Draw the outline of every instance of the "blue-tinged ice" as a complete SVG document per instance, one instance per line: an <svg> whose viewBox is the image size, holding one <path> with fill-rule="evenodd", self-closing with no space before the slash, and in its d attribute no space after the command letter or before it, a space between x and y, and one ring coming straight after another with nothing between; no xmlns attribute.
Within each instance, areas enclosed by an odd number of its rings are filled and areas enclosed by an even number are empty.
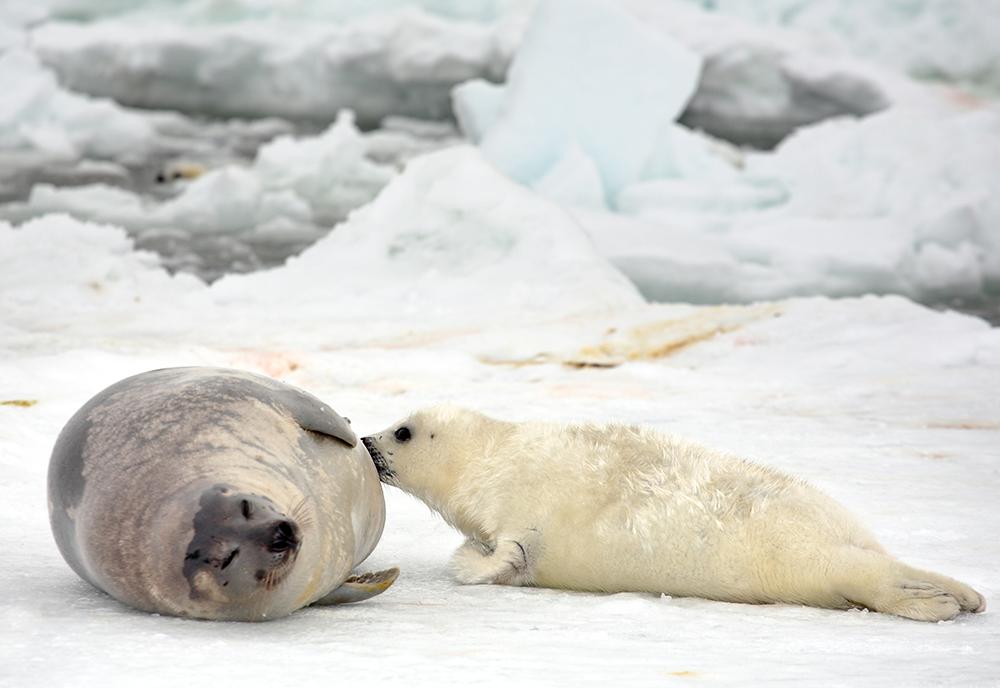
<svg viewBox="0 0 1000 688"><path fill-rule="evenodd" d="M459 112L473 113L470 135L481 135L481 148L488 159L511 177L530 186L543 178L574 143L597 165L609 201L622 187L639 180L663 126L677 118L697 86L701 59L668 36L648 30L633 17L609 3L592 0L546 0L539 7L510 66L502 104L497 108L497 90L476 86L455 93Z"/></svg>

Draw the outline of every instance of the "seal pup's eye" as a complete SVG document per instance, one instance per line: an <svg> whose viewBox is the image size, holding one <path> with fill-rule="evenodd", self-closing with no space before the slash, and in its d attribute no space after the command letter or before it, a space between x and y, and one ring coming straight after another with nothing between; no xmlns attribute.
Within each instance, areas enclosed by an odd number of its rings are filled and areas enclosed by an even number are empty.
<svg viewBox="0 0 1000 688"><path fill-rule="evenodd" d="M250 519L252 512L252 507L249 501L245 499L241 501L241 513L245 519Z"/></svg>
<svg viewBox="0 0 1000 688"><path fill-rule="evenodd" d="M395 439L400 442L405 442L411 439L411 434L410 429L404 426L396 430L394 434Z"/></svg>

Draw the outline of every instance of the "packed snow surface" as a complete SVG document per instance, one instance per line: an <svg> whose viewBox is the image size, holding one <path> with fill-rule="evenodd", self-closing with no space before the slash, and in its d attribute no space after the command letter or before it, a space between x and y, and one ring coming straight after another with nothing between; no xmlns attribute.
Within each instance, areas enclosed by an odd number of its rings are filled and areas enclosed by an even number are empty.
<svg viewBox="0 0 1000 688"><path fill-rule="evenodd" d="M301 275L325 262L330 272L351 257L334 255L321 245L253 287L252 276L230 278L246 301L218 312L197 279L166 276L153 254L135 254L122 232L54 217L2 231L0 366L0 534L7 544L0 574L0 683L11 686L176 684L179 680L285 682L312 686L337 681L386 685L508 684L543 685L660 685L671 682L831 685L992 685L1000 674L1000 625L994 612L928 625L873 613L732 604L643 594L601 595L542 589L458 586L447 573L447 558L462 539L422 505L389 487L386 535L363 569L400 565L403 574L393 588L374 600L351 606L309 609L264 625L185 621L131 611L78 579L61 559L49 532L44 494L48 454L61 425L93 394L121 377L156 367L191 364L234 366L269 374L308 389L348 415L360 434L383 427L416 407L438 402L458 403L509 419L625 421L650 425L748 456L808 479L858 513L894 554L915 565L946 572L975 586L994 608L1000 595L1000 513L996 508L1000 431L994 392L1000 384L1000 332L975 318L926 310L899 297L844 300L810 299L740 307L647 306L623 292L612 312L601 294L617 282L598 269L576 275L581 297L549 296L544 313L506 310L507 292L518 275L539 290L547 278L530 250L511 249L503 272L483 281L442 255L432 239L395 244L405 258L399 270L379 268L389 258L366 255L372 279L347 295ZM454 195L428 188L436 165L497 188L469 205L501 213L493 220L534 250L558 231L583 261L586 247L545 203L528 213L517 206L527 192L491 178L467 151L425 161L426 174L392 186L357 222L399 218L404 206L432 227L463 222ZM405 294L423 280L469 291L469 305L481 299L487 312L453 311L447 319L428 322L413 318ZM557 272L548 293L557 294L567 276ZM543 238L521 236L550 224ZM470 259L499 248L484 245ZM443 228L431 237L456 239Z"/></svg>

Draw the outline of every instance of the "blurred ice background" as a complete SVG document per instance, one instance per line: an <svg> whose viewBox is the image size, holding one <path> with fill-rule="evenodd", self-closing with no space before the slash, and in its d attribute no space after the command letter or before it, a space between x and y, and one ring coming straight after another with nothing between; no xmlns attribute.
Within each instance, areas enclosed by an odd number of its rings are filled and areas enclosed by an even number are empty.
<svg viewBox="0 0 1000 688"><path fill-rule="evenodd" d="M405 497L390 492L390 522L372 565L401 563L405 574L390 594L358 608L308 611L267 628L226 631L129 613L75 580L50 543L42 500L45 463L57 430L80 403L118 377L165 364L234 365L281 377L325 397L362 427L380 428L419 404L453 400L512 418L613 419L657 425L771 462L813 480L863 515L899 554L973 582L995 604L999 565L1000 450L1000 309L1000 0L5 0L0 6L0 471L4 601L0 613L0 685L125 685L140 667L151 684L174 685L180 673L314 683L337 672L382 683L517 682L606 685L609 677L641 686L695 678L708 683L792 681L799 685L995 685L1000 676L1000 628L989 615L931 628L865 615L625 596L609 599L556 592L454 588L443 566L456 536ZM65 661L48 664L41 648L59 647ZM286 664L262 663L278 643Z"/></svg>
<svg viewBox="0 0 1000 688"><path fill-rule="evenodd" d="M0 116L0 218L17 224L55 212L123 227L141 248L157 251L169 268L208 279L282 264L373 198L415 156L469 139L505 174L568 207L605 255L653 300L717 303L807 295L903 294L926 303L951 305L997 319L1000 278L998 175L1000 120L994 98L1000 88L1000 15L994 2L775 0L761 3L627 0L611 10L599 3L545 2L539 13L531 0L464 2L262 2L253 0L156 2L26 1L5 4L0 42L0 78L5 94Z"/></svg>

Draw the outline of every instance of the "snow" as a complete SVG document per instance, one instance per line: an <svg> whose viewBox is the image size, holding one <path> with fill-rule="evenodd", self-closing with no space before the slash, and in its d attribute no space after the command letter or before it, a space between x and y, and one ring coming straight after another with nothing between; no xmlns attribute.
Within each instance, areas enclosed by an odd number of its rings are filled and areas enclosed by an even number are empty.
<svg viewBox="0 0 1000 688"><path fill-rule="evenodd" d="M627 219L577 215L592 233L599 248L640 285L647 297L659 300L685 299L703 303L765 299L808 294L852 295L896 292L924 302L954 296L975 297L996 293L1000 287L1000 246L995 228L1000 225L1000 209L994 192L1000 181L994 162L1000 154L1000 110L996 106L967 112L933 113L900 107L860 120L834 120L801 130L774 153L746 155L742 170L726 179L686 174L678 180L651 180L625 189L618 197L618 209L645 222L621 230Z"/></svg>
<svg viewBox="0 0 1000 688"><path fill-rule="evenodd" d="M738 682L830 685L987 684L998 676L996 612L940 624L923 624L871 613L830 611L790 606L752 606L635 594L606 596L552 590L458 586L447 573L446 560L461 538L423 506L389 487L386 535L363 569L399 565L404 573L393 588L376 599L353 606L308 609L267 624L222 624L158 617L129 610L85 584L63 563L49 534L43 494L48 452L62 423L94 392L124 375L166 365L234 365L278 376L317 394L351 417L359 432L382 427L413 408L442 401L465 404L511 419L620 420L650 424L748 455L809 479L860 514L892 551L913 564L941 570L975 585L994 607L1000 593L997 494L1000 429L992 396L1000 380L1000 336L979 319L932 312L897 297L834 301L819 299L727 308L635 305L612 313L565 317L553 309L549 326L519 329L516 314L488 324L501 341L517 339L524 353L503 363L470 350L458 318L390 348L367 327L379 312L272 327L266 346L259 330L301 304L257 302L255 319L230 313L226 325L246 346L206 347L202 328L215 314L195 308L168 338L105 322L100 340L90 340L88 295L59 283L94 278L100 286L115 286L111 275L129 272L130 292L168 316L159 299L174 296L170 281L141 258L122 252L110 274L60 272L30 292L49 295L77 318L54 329L41 303L25 314L26 338L0 358L0 401L26 400L30 406L0 405L0 470L6 493L0 507L0 533L9 545L0 581L7 593L0 605L0 679L21 686L89 683L173 685L179 680L327 683L332 674L342 681L397 685L484 684L601 685L611 680L646 686L688 678L713 686ZM18 248L23 263L51 270L50 257ZM316 342L339 340L350 325L355 341L331 347ZM327 292L333 313L343 301Z"/></svg>
<svg viewBox="0 0 1000 688"><path fill-rule="evenodd" d="M77 341L90 337L101 340L108 328L172 336L171 327L191 322L192 312L213 314L200 327L203 340L228 347L272 340L274 328L307 328L314 319L349 322L366 314L370 319L368 333L422 332L456 320L456 327L473 327L515 315L528 323L547 320L558 303L558 315L628 308L644 303L633 285L601 257L582 228L561 208L511 182L486 163L474 147L457 147L415 159L375 200L282 268L226 277L209 287L189 276L166 277L152 254L130 254L131 243L120 228L80 222L60 215L39 218L16 228L0 223L0 273L8 280L0 295L11 341L19 341L36 324L57 332L73 324L80 315L56 304L67 300L66 289L86 306L87 320L74 331ZM252 321L263 305L272 309L267 330L254 337L232 328L231 318ZM317 331L325 344L352 342L361 335L348 323L335 341ZM146 296L135 289L150 279L165 284ZM24 256L36 255L51 270L40 274ZM59 291L49 294L50 279L58 279ZM285 308L292 291L297 308Z"/></svg>
<svg viewBox="0 0 1000 688"><path fill-rule="evenodd" d="M691 680L707 685L993 685L1000 676L1000 509L999 329L977 318L918 306L961 298L993 305L1000 290L999 109L990 94L995 45L983 40L995 18L978 3L771 1L754 4L627 0L613 3L520 0L129 2L118 0L11 0L0 9L0 289L0 536L5 544L0 580L0 686L264 683L394 685L658 685ZM901 560L967 581L986 596L990 611L937 625L866 612L733 604L636 594L610 595L455 584L446 565L461 537L421 504L388 487L386 534L363 569L400 565L403 574L389 592L356 606L308 609L266 625L195 622L138 613L87 586L62 560L49 531L44 495L48 454L63 423L95 392L134 372L179 365L235 366L286 380L328 401L364 435L425 404L453 402L509 419L622 421L650 425L764 462L809 480L857 513ZM162 247L184 242L230 256L223 270L189 264ZM197 177L157 186L150 179L165 166L203 168ZM276 119L217 121L203 115L235 112L310 119L311 128ZM469 141L460 146L450 123L406 118L453 111ZM976 84L978 98L955 84L931 86L898 72ZM101 96L192 114L131 109ZM771 146L773 151L739 149L719 137ZM265 250L294 245L296 252L265 260ZM168 272L193 268L217 281Z"/></svg>
<svg viewBox="0 0 1000 688"><path fill-rule="evenodd" d="M142 318L151 324L161 319L163 315L148 317L150 309L183 309L186 295L201 294L205 285L190 275L169 276L162 268L157 255L147 252L134 252L132 243L121 228L83 223L66 216L55 215L29 222L17 229L0 222L0 309L0 339L6 347L14 345L30 331L39 330L54 333L86 329L92 319L113 328ZM175 322L161 327L177 327Z"/></svg>

